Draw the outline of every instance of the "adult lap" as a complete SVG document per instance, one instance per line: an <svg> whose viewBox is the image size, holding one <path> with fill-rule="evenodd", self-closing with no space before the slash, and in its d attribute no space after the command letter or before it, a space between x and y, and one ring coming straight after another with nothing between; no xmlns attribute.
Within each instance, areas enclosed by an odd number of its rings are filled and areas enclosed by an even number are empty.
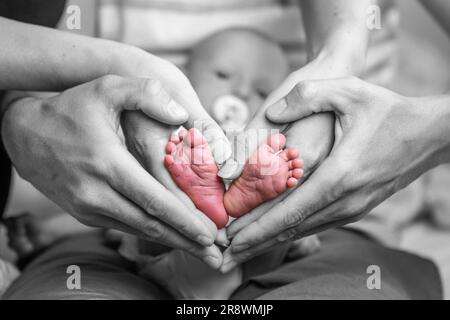
<svg viewBox="0 0 450 320"><path fill-rule="evenodd" d="M387 248L360 234L346 229L335 229L320 234L322 246L319 252L305 258L291 261L285 260L281 267L271 272L251 277L235 292L231 299L442 299L442 287L436 266L430 261L402 251ZM381 282L381 290L375 289L371 290L367 288L367 278L372 274L367 274L367 268L372 265L380 266Z"/></svg>
<svg viewBox="0 0 450 320"><path fill-rule="evenodd" d="M271 272L249 276L231 299L302 299L327 298L343 299L347 298L370 299L441 299L441 286L436 267L429 261L401 251L388 249L356 233L345 230L332 230L321 234L322 248L318 253L302 259L293 260L285 259L282 266ZM115 248L107 244L99 232L62 240L40 255L26 267L22 275L5 294L4 299L171 299L169 295L156 285L138 277L134 271L134 265L120 256ZM366 285L367 275L366 270L368 265L378 265L381 269L381 290L369 290ZM66 272L69 265L78 265L81 270L81 290L68 290L66 283L69 276ZM251 261L244 266L245 274L253 274Z"/></svg>
<svg viewBox="0 0 450 320"><path fill-rule="evenodd" d="M25 269L22 275L9 289L2 298L7 299L131 299L166 299L170 298L166 293L155 285L135 275L133 271L134 265L120 256L115 247L108 246L99 231L65 239L54 245L31 262ZM68 290L67 285L67 280L70 275L66 272L69 265L76 265L80 267L81 273L81 290Z"/></svg>

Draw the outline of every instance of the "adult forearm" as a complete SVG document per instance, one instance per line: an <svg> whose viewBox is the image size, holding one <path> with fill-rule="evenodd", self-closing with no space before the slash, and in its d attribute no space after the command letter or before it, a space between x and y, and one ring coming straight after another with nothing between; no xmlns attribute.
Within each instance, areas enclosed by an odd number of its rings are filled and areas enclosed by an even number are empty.
<svg viewBox="0 0 450 320"><path fill-rule="evenodd" d="M347 63L340 65L341 73L354 74L359 74L363 70L369 35L369 31L366 25L367 13L367 8L375 1L371 0L300 0L307 39L307 45L309 60L320 59L321 56L333 56Z"/></svg>
<svg viewBox="0 0 450 320"><path fill-rule="evenodd" d="M440 164L450 162L450 94L430 97L412 98L412 105L423 114L424 122L426 123L426 127L424 127L424 137L428 138L429 140L428 144L430 149L429 152L432 155L429 167L433 167Z"/></svg>
<svg viewBox="0 0 450 320"><path fill-rule="evenodd" d="M2 39L2 49L0 53L0 90L47 90L58 91L89 81L110 73L119 74L125 59L140 50L129 46L110 41L77 35L39 26L22 23L0 17L0 39Z"/></svg>

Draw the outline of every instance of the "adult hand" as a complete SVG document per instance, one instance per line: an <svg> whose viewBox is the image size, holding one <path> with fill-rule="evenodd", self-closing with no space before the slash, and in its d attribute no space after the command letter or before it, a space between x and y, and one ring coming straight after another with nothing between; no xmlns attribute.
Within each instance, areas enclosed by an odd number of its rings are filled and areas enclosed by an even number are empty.
<svg viewBox="0 0 450 320"><path fill-rule="evenodd" d="M217 164L222 164L232 153L230 144L224 132L206 111L201 104L197 95L185 75L176 67L172 63L150 54L142 50L132 47L125 47L120 51L121 53L114 64L115 68L113 72L121 75L145 77L157 80L173 99L186 110L188 115L187 119L182 123L185 128L189 129L194 127L200 130L207 140ZM153 151L148 150L136 156L142 156L144 161L146 156ZM133 135L128 135L131 140ZM124 113L133 112L134 111L128 111ZM157 117L153 119L159 120Z"/></svg>
<svg viewBox="0 0 450 320"><path fill-rule="evenodd" d="M335 124L336 140L330 155L299 189L274 206L255 222L242 229L234 238L231 245L232 258L229 267L281 242L306 236L333 227L357 221L373 208L394 193L406 186L427 170L445 161L450 161L449 140L449 97L421 99L406 98L383 88L372 85L355 78L346 78L333 80L302 81L286 97L267 110L266 116L275 123L285 123L306 117L314 113L327 112L334 112L336 119Z"/></svg>
<svg viewBox="0 0 450 320"><path fill-rule="evenodd" d="M165 89L160 81L149 79L127 79L116 76L107 76L84 84L47 99L27 97L16 100L7 108L3 118L2 137L6 148L19 174L84 224L117 229L177 248L185 249L187 245L196 243L198 255L213 267L217 268L220 262L215 251L210 249L215 237L215 230L210 230L203 220L149 174L127 150L121 137L120 116L122 110L140 110L150 117L167 124L178 125L186 122L189 115Z"/></svg>
<svg viewBox="0 0 450 320"><path fill-rule="evenodd" d="M177 186L164 165L164 156L166 152L166 146L169 138L178 127L165 125L150 118L141 112L125 112L122 118L122 124L127 146L129 150L145 169L160 183L171 192L179 199L195 214L207 225L209 229L215 232L217 231L216 225L202 212L197 209L190 198L182 191ZM188 240L183 247L184 250L199 257L198 246ZM215 256L221 263L222 259L222 254L216 246L209 247L210 256ZM205 254L200 250L200 255Z"/></svg>
<svg viewBox="0 0 450 320"><path fill-rule="evenodd" d="M294 139L287 139L288 146L298 148L305 163L305 171L308 172L318 165L322 159L328 155L333 141L333 118L332 114L325 114L315 115L297 122L291 124L288 131L288 124L278 124L270 121L266 118L265 113L268 107L288 94L295 85L303 80L316 79L322 79L332 76L346 74L347 71L343 70L339 67L343 64L331 58L327 58L314 60L302 68L290 74L282 84L271 94L246 127L244 132L236 137L235 147L231 158L227 160L219 172L219 176L226 179L235 179L239 177L248 159L267 138L276 132L282 132L288 135L290 130L300 134ZM303 139L301 136L307 136Z"/></svg>
<svg viewBox="0 0 450 320"><path fill-rule="evenodd" d="M334 141L334 115L330 113L315 114L303 119L287 124L277 124L268 120L265 114L268 107L288 94L297 83L309 79L322 79L336 75L344 75L350 72L346 61L325 55L317 58L289 76L269 97L261 109L247 127L245 132L238 137L233 157L228 160L219 172L220 176L233 179L240 175L247 160L268 136L272 135L271 130L278 130L283 132L287 139L287 147L297 148L300 152L300 156L304 161L304 177L299 184L303 182L320 164L329 153ZM251 223L257 220L275 204L291 193L287 192L272 200L263 204L247 214L235 220L227 229L227 235L231 239L241 230Z"/></svg>
<svg viewBox="0 0 450 320"><path fill-rule="evenodd" d="M299 185L317 168L330 152L334 141L333 125L334 117L332 113L325 113L317 114L289 124L284 123L280 124L269 121L266 117L265 113L268 107L288 94L297 83L307 79L322 79L336 74L340 75L348 72L343 61L326 56L314 60L299 70L288 76L278 89L273 92L246 128L244 133L238 136L233 155L219 171L219 175L225 178L234 179L240 175L247 160L266 139L277 131L282 131L286 137L287 147L297 148L304 163L304 178L300 180ZM261 205L245 215L233 221L226 229L228 239L232 239L245 228L256 221L276 204L296 190L291 190L276 198ZM224 263L221 269L224 273L235 266L237 262L245 262L247 258L237 260L228 248L224 253Z"/></svg>

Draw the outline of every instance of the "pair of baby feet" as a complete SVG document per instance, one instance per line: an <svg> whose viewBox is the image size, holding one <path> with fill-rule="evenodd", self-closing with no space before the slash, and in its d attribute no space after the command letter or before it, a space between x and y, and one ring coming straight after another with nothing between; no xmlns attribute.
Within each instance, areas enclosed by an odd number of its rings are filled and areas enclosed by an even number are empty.
<svg viewBox="0 0 450 320"><path fill-rule="evenodd" d="M222 179L217 175L218 169L205 137L195 128L188 131L182 131L172 136L166 146L165 165L178 187L190 197L196 207L210 218L216 225L220 229L226 226L229 217L239 217L247 213L261 204L276 197L288 189L296 186L298 181L303 175L303 162L299 157L298 151L293 148L285 149L286 139L283 134L277 134L269 138L248 160L240 177L234 181L226 192Z"/></svg>

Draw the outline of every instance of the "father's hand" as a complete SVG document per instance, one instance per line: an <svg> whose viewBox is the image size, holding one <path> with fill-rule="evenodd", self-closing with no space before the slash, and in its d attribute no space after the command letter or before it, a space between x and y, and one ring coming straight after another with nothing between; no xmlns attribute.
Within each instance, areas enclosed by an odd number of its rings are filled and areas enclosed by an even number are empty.
<svg viewBox="0 0 450 320"><path fill-rule="evenodd" d="M431 98L424 108L422 100L403 97L383 88L366 83L356 78L344 78L335 80L302 81L283 99L267 110L267 118L276 123L287 123L316 113L333 111L336 117L335 126L336 140L331 154L298 190L274 206L255 222L242 229L234 238L231 244L232 259L231 266L281 242L306 236L333 227L357 221L373 208L391 195L407 185L428 169L440 163L447 154L443 153L447 144L442 135L445 120L438 120L443 112Z"/></svg>
<svg viewBox="0 0 450 320"><path fill-rule="evenodd" d="M19 174L83 223L92 226L114 228L177 248L185 248L185 243L197 244L197 253L208 261L207 256L215 256L216 252L202 247L212 245L215 237L215 230L210 230L201 218L151 176L126 149L121 133L120 116L122 110L138 110L159 121L173 125L185 123L189 115L167 92L159 81L138 78L127 79L116 76L107 76L79 86L47 99L28 97L18 99L11 103L4 114L2 130L2 136L6 148ZM212 267L218 267L221 261L209 262Z"/></svg>

